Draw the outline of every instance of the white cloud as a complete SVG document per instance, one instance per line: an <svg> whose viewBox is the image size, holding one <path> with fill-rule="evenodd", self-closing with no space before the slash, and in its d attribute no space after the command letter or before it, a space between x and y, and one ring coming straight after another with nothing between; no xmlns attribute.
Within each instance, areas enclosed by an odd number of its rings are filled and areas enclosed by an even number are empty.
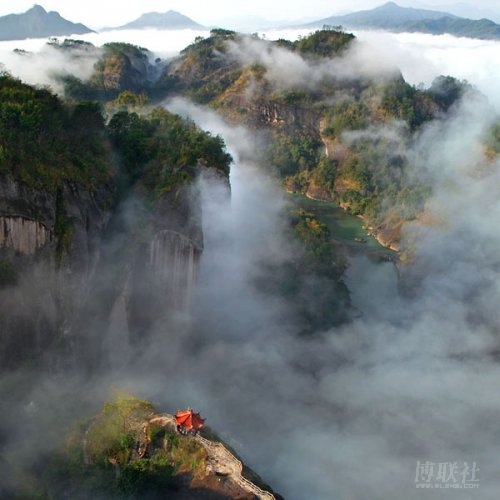
<svg viewBox="0 0 500 500"><path fill-rule="evenodd" d="M257 166L259 143L245 128L225 126L217 116L177 100L170 109L192 115L203 127L224 135L237 162L232 175L233 201L222 203L214 185L208 185L205 199L207 236L215 233L219 239L207 240L193 331L174 331L166 325L135 366L100 380L96 386L108 384L113 378L166 405L196 404L214 428L236 438L238 451L279 491L292 500L344 498L397 499L422 499L422 492L414 488L416 461L478 463L481 498L497 498L500 487L497 431L500 403L496 396L500 371L498 364L500 281L500 238L496 225L500 217L499 164L486 164L479 145L481 134L494 117L485 100L465 100L447 119L429 124L409 152L435 187L428 209L439 218L439 225L415 229L415 266L403 269L405 278L416 278L412 296L399 296L395 271L389 263L379 266L362 257L354 258L346 281L354 290L353 299L366 316L311 340L297 338L288 319L293 315L280 298L261 294L251 284L262 258L278 260L289 251L280 216L284 198ZM361 42L349 57L334 67L354 75L371 59L366 71L399 65L412 83L429 82L440 73L452 73L487 91L492 102L499 103L496 88L487 84L497 70L488 67L498 45L437 36L360 34ZM293 76L295 85L308 85L311 67L298 57L275 50L262 52L260 41L234 49L238 57L259 57L284 85ZM319 75L335 66L318 66Z"/></svg>
<svg viewBox="0 0 500 500"><path fill-rule="evenodd" d="M500 69L497 63L500 57L500 41L488 41L454 37L450 35L403 34L394 34L372 31L354 32L362 42L366 42L371 47L380 47L379 59L388 60L400 68L406 80L413 85L423 83L427 87L434 78L440 75L449 75L460 79L464 79L476 87L488 97L496 108L500 111L500 97L497 90L500 79Z"/></svg>

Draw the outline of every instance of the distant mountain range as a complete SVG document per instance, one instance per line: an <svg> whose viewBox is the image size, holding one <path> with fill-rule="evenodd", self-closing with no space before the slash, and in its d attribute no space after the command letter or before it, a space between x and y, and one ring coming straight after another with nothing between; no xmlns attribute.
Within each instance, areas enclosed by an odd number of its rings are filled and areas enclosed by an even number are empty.
<svg viewBox="0 0 500 500"><path fill-rule="evenodd" d="M163 13L152 12L144 14L137 19L120 27L106 29L143 29L154 28L163 30L182 29L204 29L205 27L197 23L188 17L183 15L178 12L170 10L170 11Z"/></svg>
<svg viewBox="0 0 500 500"><path fill-rule="evenodd" d="M472 38L487 39L500 39L500 26L489 19L473 20L459 17L449 13L424 9L407 8L401 7L392 1L371 10L361 11L341 16L334 16L322 19L306 25L306 27L321 27L325 25L341 26L348 29L378 29L396 32L419 32L433 34L443 34L447 33L452 35Z"/></svg>
<svg viewBox="0 0 500 500"><path fill-rule="evenodd" d="M42 38L50 36L70 35L77 34L91 33L93 31L81 23L75 24L63 18L56 12L47 12L42 6L35 5L23 14L12 14L0 17L0 40L19 40L29 38Z"/></svg>
<svg viewBox="0 0 500 500"><path fill-rule="evenodd" d="M473 20L457 16L446 12L422 9L400 7L395 2L390 2L371 10L366 10L340 16L333 16L309 23L302 26L309 28L320 28L325 25L340 26L346 29L377 29L395 32L419 32L433 34L442 34L446 33L457 36L482 39L500 39L500 25L488 19ZM63 18L56 12L47 12L42 6L36 5L22 14L12 14L0 17L0 41L55 36L84 34L94 32L82 23L75 24ZM122 26L107 29L123 30L128 29L145 29L152 28L164 30L189 29L201 30L206 28L183 14L171 10L164 13L152 12L144 14L135 20Z"/></svg>

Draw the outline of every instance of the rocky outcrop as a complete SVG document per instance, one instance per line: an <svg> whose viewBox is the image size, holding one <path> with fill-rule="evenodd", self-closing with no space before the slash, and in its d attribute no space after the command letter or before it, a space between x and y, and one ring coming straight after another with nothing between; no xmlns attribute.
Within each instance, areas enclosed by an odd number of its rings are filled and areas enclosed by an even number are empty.
<svg viewBox="0 0 500 500"><path fill-rule="evenodd" d="M198 273L199 262L203 251L202 208L202 186L201 177L209 176L212 182L218 182L228 189L228 178L221 173L206 167L200 163L194 171L192 181L176 187L165 193L153 203L141 189L135 189L114 213L105 238L106 243L90 286L93 292L93 298L80 314L81 346L78 351L91 353L87 357L98 363L105 363L110 360L99 359L102 353L111 351L103 348L103 344L131 346L137 353L151 336L167 334L170 326L174 323L176 331L181 331L189 311ZM127 358L119 355L116 363L121 363Z"/></svg>
<svg viewBox="0 0 500 500"><path fill-rule="evenodd" d="M99 188L91 191L74 184L68 183L55 192L30 187L10 176L1 176L0 181L0 248L9 249L27 255L34 255L46 245L56 246L58 238L57 229L61 217L65 217L72 234L70 245L66 249L66 253L71 253L72 257L66 263L70 265L77 265L75 253L87 264L91 254L95 249L96 244L106 226L116 201L116 194L112 185L103 185Z"/></svg>
<svg viewBox="0 0 500 500"><path fill-rule="evenodd" d="M30 220L35 220L42 224L48 228L53 228L55 223L55 194L44 190L34 189L29 187L21 182L15 180L12 176L5 175L0 177L0 215L6 217L21 217Z"/></svg>
<svg viewBox="0 0 500 500"><path fill-rule="evenodd" d="M155 234L150 244L150 263L158 288L162 291L161 295L168 306L179 310L186 310L190 302L197 273L199 260L202 249L197 243L181 233L170 230L163 230Z"/></svg>
<svg viewBox="0 0 500 500"><path fill-rule="evenodd" d="M259 484L245 476L249 473L255 477L259 477L244 465L241 460L232 453L224 443L213 439L208 439L198 434L193 438L187 437L183 439L195 439L206 451L207 455L205 461L205 476L201 482L209 485L214 494L217 492L229 495L229 498L249 498L261 500L283 500L282 496L275 494L267 485ZM176 432L176 421L172 415L164 413L160 415L154 415L147 423L147 427L162 427L168 429L172 432ZM213 478L219 478L214 485Z"/></svg>
<svg viewBox="0 0 500 500"><path fill-rule="evenodd" d="M318 137L319 123L319 113L300 102L289 103L279 99L268 99L260 97L271 91L262 85L250 91L246 88L229 88L217 101L220 110L229 120L242 121L251 126L281 128L288 130L301 130Z"/></svg>
<svg viewBox="0 0 500 500"><path fill-rule="evenodd" d="M315 181L311 181L308 186L306 193L305 193L307 197L314 200L323 201L332 201L332 195L330 191L325 187L321 185L318 185Z"/></svg>
<svg viewBox="0 0 500 500"><path fill-rule="evenodd" d="M41 223L37 221L18 216L0 216L0 247L11 249L22 254L34 256L38 249L39 249L53 240L53 232Z"/></svg>
<svg viewBox="0 0 500 500"><path fill-rule="evenodd" d="M49 349L56 356L67 356L76 313L91 295L90 281L99 257L101 240L115 202L115 194L110 186L103 186L97 191L88 191L76 185L67 184L54 192L33 188L9 176L0 177L0 268L9 270L9 280L0 280L0 365L4 367L17 366L26 360L40 357Z"/></svg>
<svg viewBox="0 0 500 500"><path fill-rule="evenodd" d="M96 89L112 95L113 93L117 94L126 90L138 93L143 92L150 87L153 82L158 79L163 66L159 63L153 62L153 54L146 49L140 48L130 44L122 43L111 43L104 47L104 53L94 67L94 71L91 80L92 86Z"/></svg>
<svg viewBox="0 0 500 500"><path fill-rule="evenodd" d="M95 416L88 424L87 428L77 437L73 433L73 442L81 442L81 465L88 480L98 472L108 479L93 489L93 493L104 496L111 491L125 491L121 488L132 470L134 471L135 484L141 485L141 490L133 497L163 498L167 491L169 499L212 500L230 499L247 500L283 500L282 496L276 493L251 469L210 429L206 427L196 434L180 434L175 417L167 413L159 413L147 402L128 397L107 404L106 410ZM66 474L64 486L50 484L49 489L56 497L62 489L80 494L86 490L86 480L73 473L74 468ZM117 430L122 428L127 429L128 441L122 440L116 445ZM117 429L116 424L118 413L120 425ZM169 468L161 466L168 462ZM65 466L59 466L63 471Z"/></svg>
<svg viewBox="0 0 500 500"><path fill-rule="evenodd" d="M318 135L319 117L318 113L299 104L294 104L282 103L278 101L262 101L258 100L251 104L249 108L251 113L256 119L257 123L261 125L282 126L287 128L307 130L315 135Z"/></svg>
<svg viewBox="0 0 500 500"><path fill-rule="evenodd" d="M18 364L34 355L38 356L53 344L59 346L49 351L61 360L92 359L94 363L100 363L103 343L109 342L104 333L117 328L116 322L125 327L123 341L140 344L160 324L188 311L203 245L200 191L197 181L183 184L164 194L152 205L149 195L137 187L118 206L116 193L110 185L90 192L75 184L67 184L55 192L38 191L6 176L0 182L0 264L4 263L18 275L18 284L3 289L0 279L0 360L8 364L4 356ZM199 164L198 174L206 168Z"/></svg>

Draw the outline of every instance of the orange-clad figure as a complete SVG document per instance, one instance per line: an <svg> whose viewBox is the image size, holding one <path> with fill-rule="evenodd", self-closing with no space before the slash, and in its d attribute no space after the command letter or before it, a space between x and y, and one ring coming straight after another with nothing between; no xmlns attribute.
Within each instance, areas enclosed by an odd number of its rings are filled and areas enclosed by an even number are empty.
<svg viewBox="0 0 500 500"><path fill-rule="evenodd" d="M175 416L176 421L177 425L177 429L180 434L187 435L196 435L203 426L206 419L201 418L200 414L193 412L192 408L187 408L189 409L182 411L178 410Z"/></svg>

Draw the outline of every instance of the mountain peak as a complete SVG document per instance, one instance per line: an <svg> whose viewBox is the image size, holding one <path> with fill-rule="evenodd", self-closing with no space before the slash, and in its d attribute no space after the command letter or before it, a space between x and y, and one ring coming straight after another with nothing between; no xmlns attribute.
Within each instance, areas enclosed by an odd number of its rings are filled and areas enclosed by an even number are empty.
<svg viewBox="0 0 500 500"><path fill-rule="evenodd" d="M496 40L500 39L500 26L487 19L475 20L460 17L447 12L398 6L395 2L390 1L380 6L370 10L364 10L341 16L335 16L310 23L306 27L318 27L324 25L341 26L351 29L373 29L386 30L394 32L417 32L433 34L442 34L447 33L458 36L481 39L491 39Z"/></svg>
<svg viewBox="0 0 500 500"><path fill-rule="evenodd" d="M350 28L363 28L390 29L403 24L407 23L439 19L444 17L451 18L458 18L450 13L431 10L402 7L391 1L380 6L370 10L364 10L341 16L335 16L318 21L317 23L341 25Z"/></svg>
<svg viewBox="0 0 500 500"><path fill-rule="evenodd" d="M38 4L34 4L32 8L27 11L26 14L31 13L43 14L47 14L47 12L42 6Z"/></svg>
<svg viewBox="0 0 500 500"><path fill-rule="evenodd" d="M148 28L165 29L203 29L203 27L188 17L174 10L170 10L164 13L152 12L142 14L140 17L133 21L117 28L118 29L144 29Z"/></svg>
<svg viewBox="0 0 500 500"><path fill-rule="evenodd" d="M12 14L0 17L0 40L19 40L29 38L44 38L50 36L57 36L90 33L92 30L80 23L76 24L63 18L56 12L47 12L43 7L38 4L34 4L30 9L21 14Z"/></svg>

